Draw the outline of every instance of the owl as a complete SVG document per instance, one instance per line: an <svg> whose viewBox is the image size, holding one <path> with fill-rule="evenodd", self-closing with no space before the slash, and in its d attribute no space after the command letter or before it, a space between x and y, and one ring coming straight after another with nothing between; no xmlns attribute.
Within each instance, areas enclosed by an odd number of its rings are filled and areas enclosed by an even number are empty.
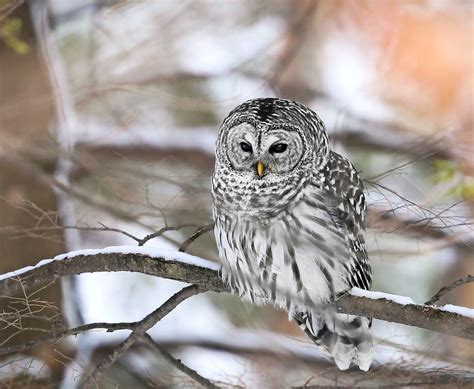
<svg viewBox="0 0 474 389"><path fill-rule="evenodd" d="M355 363L362 370L368 370L372 360L372 340L370 330L371 319L336 312L330 303L354 286L364 289L371 288L371 270L362 233L366 207L362 183L353 165L342 156L331 150L324 124L314 111L297 102L275 98L259 98L244 102L229 113L221 125L216 146L216 160L212 183L214 231L222 266L221 275L231 289L245 299L257 304L271 304L288 312L289 318L295 321L317 345L330 354L339 368L343 370Z"/></svg>

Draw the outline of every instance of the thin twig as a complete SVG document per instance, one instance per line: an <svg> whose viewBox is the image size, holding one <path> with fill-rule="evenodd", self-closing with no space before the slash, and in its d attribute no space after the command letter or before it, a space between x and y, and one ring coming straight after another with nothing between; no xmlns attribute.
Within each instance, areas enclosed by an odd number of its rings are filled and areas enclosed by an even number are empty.
<svg viewBox="0 0 474 389"><path fill-rule="evenodd" d="M139 322L125 322L113 323L99 322L79 326L69 329L52 330L50 335L38 338L23 344L21 344L0 348L0 355L4 355L24 351L46 343L55 343L69 336L77 335L87 331L98 329L103 329L108 332L112 332L120 330L133 330Z"/></svg>
<svg viewBox="0 0 474 389"><path fill-rule="evenodd" d="M128 337L94 368L92 372L85 377L82 387L86 387L93 383L96 383L101 374L106 370L118 359L150 329L158 322L175 308L183 301L192 296L202 292L205 290L196 285L190 285L177 292L158 308L136 324L132 332Z"/></svg>
<svg viewBox="0 0 474 389"><path fill-rule="evenodd" d="M207 232L213 229L214 225L213 223L212 223L205 226L199 228L187 239L182 243L179 249L179 252L186 252L187 249L192 242L193 242L202 235Z"/></svg>
<svg viewBox="0 0 474 389"><path fill-rule="evenodd" d="M136 241L136 242L140 242L140 238L138 238L135 236L131 234L126 231L116 228L111 228L100 222L97 223L103 227L103 231L115 232L119 233Z"/></svg>
<svg viewBox="0 0 474 389"><path fill-rule="evenodd" d="M472 282L474 282L474 277L473 275L469 275L467 276L459 279L450 284L450 285L442 287L437 293L426 302L425 301L425 305L433 305L440 300L440 298L453 289L459 286Z"/></svg>
<svg viewBox="0 0 474 389"><path fill-rule="evenodd" d="M156 238L160 236L164 233L170 231L177 231L183 228L190 227L196 227L196 225L190 224L185 224L174 227L172 226L166 226L155 232L145 236L144 238L138 240L138 246L142 246L150 240Z"/></svg>
<svg viewBox="0 0 474 389"><path fill-rule="evenodd" d="M159 353L166 360L172 365L183 373L202 385L206 388L213 389L220 388L209 380L202 376L194 370L190 368L177 359L166 350L157 343L153 339L150 335L145 333L142 338L145 343L151 348Z"/></svg>

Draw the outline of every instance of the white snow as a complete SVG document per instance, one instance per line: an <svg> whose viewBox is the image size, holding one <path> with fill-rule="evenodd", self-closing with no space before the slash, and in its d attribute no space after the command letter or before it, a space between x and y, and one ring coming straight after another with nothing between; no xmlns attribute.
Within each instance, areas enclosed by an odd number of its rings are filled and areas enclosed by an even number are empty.
<svg viewBox="0 0 474 389"><path fill-rule="evenodd" d="M408 297L391 294L380 292L373 291L369 291L354 287L350 292L351 295L359 297L363 297L373 299L384 299L392 301L401 305L416 304L412 299ZM467 317L474 318L474 309L465 307L447 304L436 308L443 311L460 314Z"/></svg>
<svg viewBox="0 0 474 389"><path fill-rule="evenodd" d="M459 314L467 317L474 318L474 309L470 308L464 307L448 304L445 305L438 308L440 309L440 310Z"/></svg>
<svg viewBox="0 0 474 389"><path fill-rule="evenodd" d="M19 276L24 273L39 267L46 265L51 262L55 260L53 259L44 259L39 262L35 265L31 266L27 266L23 268L13 271L6 273L0 275L0 281L2 280Z"/></svg>
<svg viewBox="0 0 474 389"><path fill-rule="evenodd" d="M181 262L196 266L213 270L219 270L220 265L214 262L195 256L180 252L175 250L158 248L149 246L112 246L100 249L88 249L78 250L56 256L53 260L61 260L78 256L87 255L108 254L112 253L131 254L146 255L155 258L161 258L168 261L174 261Z"/></svg>
<svg viewBox="0 0 474 389"><path fill-rule="evenodd" d="M381 292L369 291L354 287L350 292L351 295L359 297L364 297L377 300L380 299L384 299L392 301L401 305L416 304L412 299L408 297L391 294Z"/></svg>
<svg viewBox="0 0 474 389"><path fill-rule="evenodd" d="M32 266L28 266L11 272L5 273L0 275L0 281L6 279L18 276L32 270L46 265L54 261L62 260L84 255L90 255L116 253L145 255L150 257L163 259L167 261L176 261L216 271L220 268L219 264L199 257L180 252L175 250L165 249L147 246L113 246L100 249L86 249L73 251L59 255L52 259L45 259Z"/></svg>

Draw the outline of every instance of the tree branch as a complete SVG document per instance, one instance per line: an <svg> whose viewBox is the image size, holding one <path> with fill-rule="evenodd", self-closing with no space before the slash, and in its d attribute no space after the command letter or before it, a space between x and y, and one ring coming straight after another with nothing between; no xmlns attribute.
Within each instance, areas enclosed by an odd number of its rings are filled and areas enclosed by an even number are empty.
<svg viewBox="0 0 474 389"><path fill-rule="evenodd" d="M211 389L217 389L219 386L214 385L211 381L200 375L194 370L190 368L184 364L179 360L175 358L166 350L153 340L151 336L147 334L144 334L142 340L152 349L158 352L165 359L176 368L193 379L194 380L202 385L206 388Z"/></svg>
<svg viewBox="0 0 474 389"><path fill-rule="evenodd" d="M146 247L120 246L99 250L85 250L71 253L58 257L54 260L43 261L34 267L29 267L0 276L0 296L13 296L25 290L30 291L49 283L61 277L93 272L110 272L123 271L136 272L198 285L203 290L219 292L230 292L221 280L217 271L218 267L215 263L182 253L168 250L157 250ZM411 301L401 303L389 295L365 291L356 295L347 294L336 301L335 305L340 312L370 317L377 319L403 324L470 339L474 339L474 319L457 313L445 311L436 307L415 304Z"/></svg>
<svg viewBox="0 0 474 389"><path fill-rule="evenodd" d="M198 228L191 236L182 243L179 249L180 252L186 252L187 249L192 242L193 242L202 235L207 232L212 230L214 226L214 222L210 224L206 225Z"/></svg>
<svg viewBox="0 0 474 389"><path fill-rule="evenodd" d="M470 275L467 276L462 278L455 281L451 284L447 286L442 287L437 293L426 302L425 301L425 305L433 305L440 300L441 297L453 289L459 286L472 282L474 282L474 276Z"/></svg>
<svg viewBox="0 0 474 389"><path fill-rule="evenodd" d="M86 387L97 381L101 373L107 369L127 351L132 345L141 340L149 329L150 329L158 322L186 299L204 291L197 285L191 285L182 289L169 298L167 301L140 321L136 323L132 332L128 337L94 368L91 374L86 377L83 386Z"/></svg>

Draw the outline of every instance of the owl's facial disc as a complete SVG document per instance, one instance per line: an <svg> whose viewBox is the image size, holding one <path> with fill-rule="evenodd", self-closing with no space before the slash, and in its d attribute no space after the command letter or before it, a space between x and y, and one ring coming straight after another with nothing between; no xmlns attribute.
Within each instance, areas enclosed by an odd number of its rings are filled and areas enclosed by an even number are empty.
<svg viewBox="0 0 474 389"><path fill-rule="evenodd" d="M248 123L241 123L229 129L227 140L227 155L234 170L247 174L252 173L253 177L257 179L261 179L267 176L289 173L295 168L302 157L304 153L303 141L298 131L285 128L266 128L262 130L258 130L252 125Z"/></svg>

